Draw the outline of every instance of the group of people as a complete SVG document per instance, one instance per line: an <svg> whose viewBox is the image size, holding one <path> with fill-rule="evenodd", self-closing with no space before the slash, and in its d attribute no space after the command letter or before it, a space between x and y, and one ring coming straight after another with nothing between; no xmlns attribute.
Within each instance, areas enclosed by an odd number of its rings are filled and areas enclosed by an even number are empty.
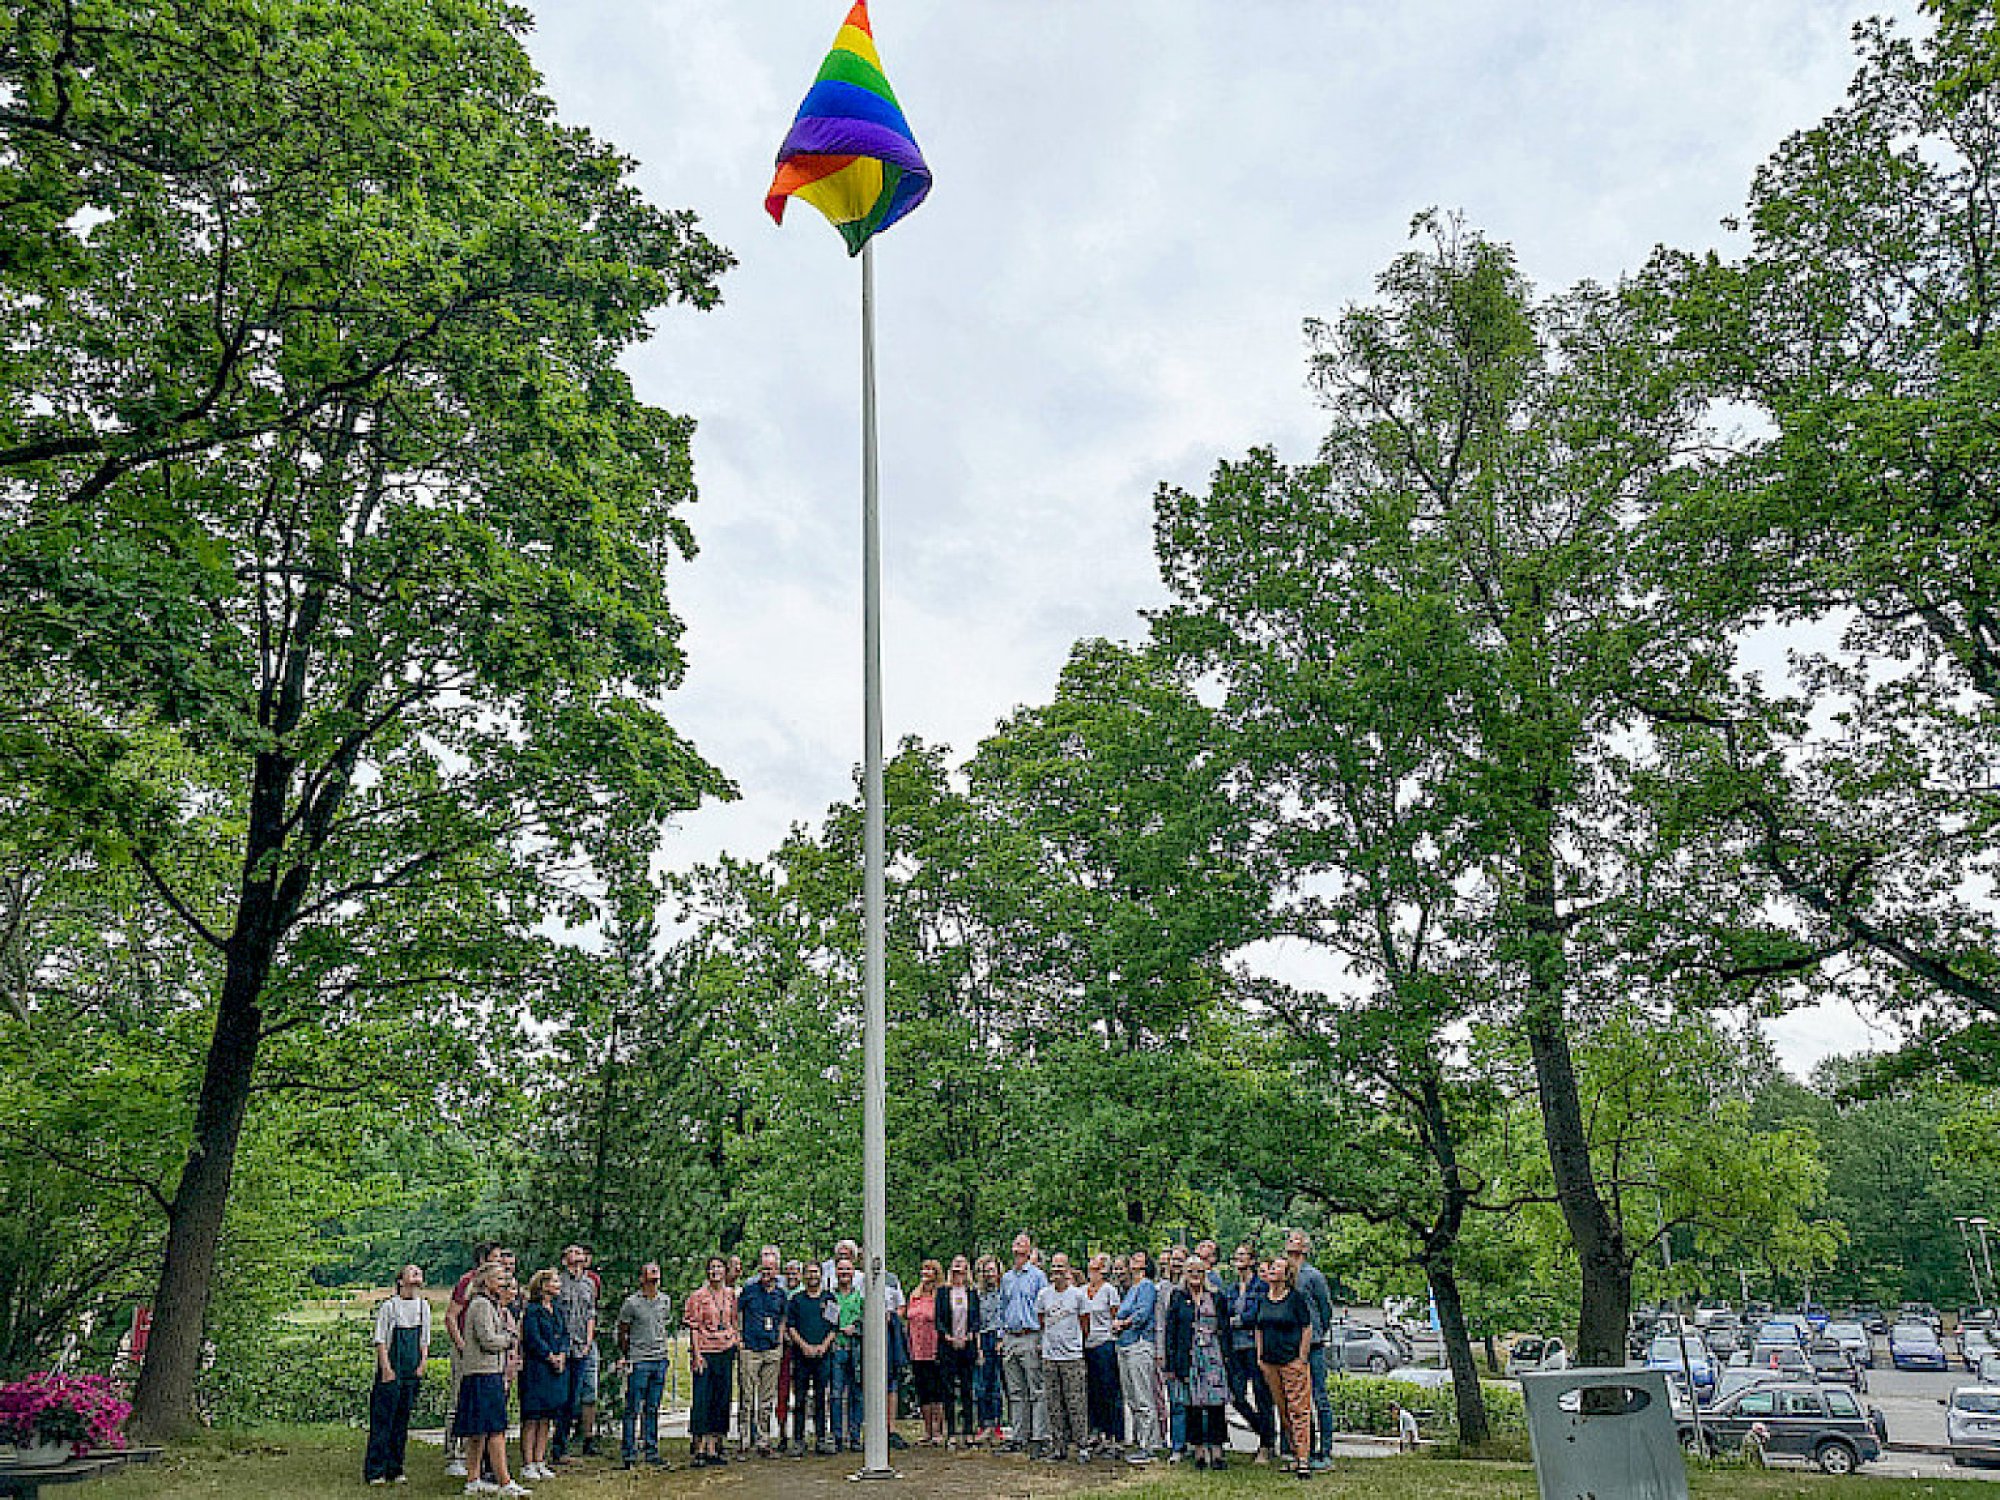
<svg viewBox="0 0 2000 1500"><path fill-rule="evenodd" d="M662 1465L658 1431L674 1326L687 1330L692 1388L689 1461L698 1467L727 1463L733 1414L739 1455L802 1457L859 1450L866 1401L884 1400L895 1447L909 1444L894 1428L907 1385L921 1421L920 1444L955 1449L977 1446L1083 1464L1104 1456L1142 1465L1163 1457L1215 1470L1227 1465L1226 1409L1233 1405L1258 1439L1257 1464L1283 1457L1300 1478L1329 1463L1331 1418L1325 1338L1335 1311L1328 1280L1311 1262L1308 1236L1291 1230L1283 1253L1266 1258L1246 1242L1223 1264L1214 1240L1162 1253L1092 1254L1080 1268L1063 1252L1045 1254L1025 1231L1014 1238L1008 1267L992 1256L925 1259L913 1290L885 1272L885 1368L877 1378L864 1371L865 1269L859 1244L844 1239L824 1261L788 1261L767 1245L748 1278L738 1257L710 1256L675 1325L658 1264L648 1264L610 1324L625 1389L621 1460ZM575 1245L521 1286L513 1253L498 1243L479 1246L476 1265L456 1285L444 1323L451 1342L454 1398L447 1473L466 1479L466 1494L529 1495L519 1480L552 1479L573 1448L595 1453L602 1284L588 1246ZM409 1417L431 1344L421 1268L408 1266L379 1312L365 1479L378 1484L401 1480ZM517 1480L507 1464L510 1394L518 1394L522 1463Z"/></svg>

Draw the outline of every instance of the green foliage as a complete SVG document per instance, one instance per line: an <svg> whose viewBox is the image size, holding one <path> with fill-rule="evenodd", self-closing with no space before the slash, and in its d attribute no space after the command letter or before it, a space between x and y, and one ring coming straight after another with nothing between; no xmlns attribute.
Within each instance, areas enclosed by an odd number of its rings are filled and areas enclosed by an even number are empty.
<svg viewBox="0 0 2000 1500"><path fill-rule="evenodd" d="M1990 70L1999 33L1989 7L1941 6L1946 23L1922 38L1875 19L1856 28L1862 62L1843 107L1786 141L1756 175L1744 224L1750 248L1738 261L1661 254L1637 291L1656 312L1688 389L1754 413L1748 431L1717 433L1718 458L1686 468L1657 525L1651 571L1671 608L1741 634L1747 657L1733 684L1675 736L1680 775L1672 818L1706 884L1688 894L1685 917L1730 955L1722 967L1741 992L1780 983L1773 1004L1809 997L1829 985L1895 1015L1923 1065L1991 1075L2000 1013L2000 963L1993 932L1995 702L2000 699L2000 639L1994 632L1993 410L2000 384L1991 329L2000 301L1990 270L2000 239L1990 196L2000 125ZM1787 647L1783 664L1752 672L1747 645L1757 631Z"/></svg>
<svg viewBox="0 0 2000 1500"><path fill-rule="evenodd" d="M1382 1376L1336 1375L1329 1382L1335 1431L1395 1437L1399 1426L1390 1406L1399 1404L1417 1415L1421 1434L1429 1440L1452 1441L1456 1433L1450 1388L1434 1388ZM1483 1398L1495 1437L1526 1434L1525 1413L1518 1385L1488 1380L1482 1383Z"/></svg>
<svg viewBox="0 0 2000 1500"><path fill-rule="evenodd" d="M217 1428L256 1428L273 1426L330 1424L366 1428L369 1392L375 1373L371 1320L344 1319L305 1327L266 1319L218 1342L215 1361L202 1375L196 1397L207 1420ZM451 1402L448 1339L439 1320L434 1328L431 1354L412 1420L413 1427L443 1427Z"/></svg>

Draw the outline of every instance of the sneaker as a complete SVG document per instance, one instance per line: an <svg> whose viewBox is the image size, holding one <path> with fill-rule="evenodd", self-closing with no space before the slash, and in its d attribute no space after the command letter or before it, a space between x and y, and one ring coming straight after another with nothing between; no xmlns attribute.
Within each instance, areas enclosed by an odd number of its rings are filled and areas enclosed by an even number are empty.
<svg viewBox="0 0 2000 1500"><path fill-rule="evenodd" d="M1017 1440L1007 1439L1000 1444L998 1451L1004 1454L1018 1453L1024 1451L1026 1445Z"/></svg>
<svg viewBox="0 0 2000 1500"><path fill-rule="evenodd" d="M517 1482L511 1482L498 1488L497 1494L509 1500L525 1500L534 1493Z"/></svg>
<svg viewBox="0 0 2000 1500"><path fill-rule="evenodd" d="M386 1477L378 1476L369 1479L366 1481L369 1486L385 1486L388 1482Z"/></svg>
<svg viewBox="0 0 2000 1500"><path fill-rule="evenodd" d="M1333 1461L1330 1456L1320 1456L1310 1460L1310 1470L1315 1473L1330 1471L1333 1467Z"/></svg>
<svg viewBox="0 0 2000 1500"><path fill-rule="evenodd" d="M482 1479L469 1479L461 1493L468 1496L498 1494L499 1486L493 1482Z"/></svg>
<svg viewBox="0 0 2000 1500"><path fill-rule="evenodd" d="M888 1445L893 1450L906 1450L909 1444L900 1434L892 1430L888 1435Z"/></svg>
<svg viewBox="0 0 2000 1500"><path fill-rule="evenodd" d="M1125 1461L1129 1464L1137 1466L1149 1465L1154 1461L1151 1453L1143 1447L1138 1447L1131 1450L1125 1457Z"/></svg>
<svg viewBox="0 0 2000 1500"><path fill-rule="evenodd" d="M466 1478L468 1473L465 1462L461 1459L452 1459L445 1467L445 1475L449 1478Z"/></svg>

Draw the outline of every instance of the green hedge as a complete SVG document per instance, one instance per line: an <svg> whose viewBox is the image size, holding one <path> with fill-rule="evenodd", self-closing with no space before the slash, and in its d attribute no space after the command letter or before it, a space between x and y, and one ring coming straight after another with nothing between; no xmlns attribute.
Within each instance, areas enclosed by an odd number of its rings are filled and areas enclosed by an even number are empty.
<svg viewBox="0 0 2000 1500"><path fill-rule="evenodd" d="M260 1336L232 1338L202 1375L197 1401L208 1420L217 1427L331 1424L365 1427L375 1364L371 1342L372 1320L349 1319L320 1325L269 1324ZM449 1342L441 1326L434 1330L431 1358L412 1420L415 1427L440 1427L447 1418L450 1399Z"/></svg>
<svg viewBox="0 0 2000 1500"><path fill-rule="evenodd" d="M1329 1380L1335 1431L1394 1437L1398 1427L1390 1404L1400 1404L1417 1415L1422 1436L1445 1442L1457 1440L1455 1404L1450 1386L1433 1388L1390 1377L1337 1375ZM1526 1433L1525 1415L1519 1388L1508 1383L1482 1382L1490 1424L1495 1435Z"/></svg>

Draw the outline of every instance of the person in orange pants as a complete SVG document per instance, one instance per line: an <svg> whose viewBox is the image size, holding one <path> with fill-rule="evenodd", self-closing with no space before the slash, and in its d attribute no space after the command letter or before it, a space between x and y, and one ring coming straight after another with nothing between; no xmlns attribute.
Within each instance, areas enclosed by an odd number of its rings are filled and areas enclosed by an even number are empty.
<svg viewBox="0 0 2000 1500"><path fill-rule="evenodd" d="M1253 1312L1260 1367L1272 1394L1277 1417L1288 1433L1295 1473L1302 1478L1309 1478L1314 1416L1307 1348L1313 1323L1306 1299L1293 1284L1291 1264L1283 1256L1275 1257L1266 1268L1267 1291Z"/></svg>

